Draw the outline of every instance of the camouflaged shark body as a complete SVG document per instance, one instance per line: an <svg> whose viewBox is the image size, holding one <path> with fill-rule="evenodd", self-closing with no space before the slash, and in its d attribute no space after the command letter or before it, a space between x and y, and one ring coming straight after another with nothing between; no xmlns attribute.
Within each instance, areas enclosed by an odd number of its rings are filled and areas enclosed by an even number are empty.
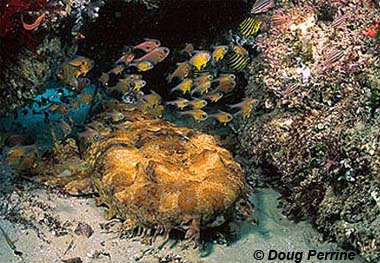
<svg viewBox="0 0 380 263"><path fill-rule="evenodd" d="M232 217L236 210L244 210L247 206L246 198L247 188L243 170L228 151L218 145L214 137L188 128L178 127L168 122L150 117L136 110L125 110L123 104L113 104L108 106L106 111L99 115L88 125L90 129L97 130L100 136L99 141L88 138L79 138L79 150L72 144L57 146L55 158L51 156L39 165L38 172L44 171L46 182L58 182L63 185L66 192L77 195L95 192L99 194L97 203L108 206L107 218L117 217L125 220L125 226L132 233L149 231L151 237L163 234L166 239L173 228L186 231L186 237L198 242L201 229L220 225ZM59 163L66 163L67 159L77 159L88 163L88 169L79 171L73 176L57 178ZM124 118L116 123L107 117L110 110L124 113Z"/></svg>

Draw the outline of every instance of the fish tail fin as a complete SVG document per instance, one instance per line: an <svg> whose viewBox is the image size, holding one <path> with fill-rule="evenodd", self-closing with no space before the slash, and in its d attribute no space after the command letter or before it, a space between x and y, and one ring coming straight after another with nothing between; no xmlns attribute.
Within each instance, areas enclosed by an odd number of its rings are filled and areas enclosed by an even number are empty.
<svg viewBox="0 0 380 263"><path fill-rule="evenodd" d="M187 51L184 49L182 49L178 52L181 54L186 54L190 56L192 55Z"/></svg>
<svg viewBox="0 0 380 263"><path fill-rule="evenodd" d="M169 82L167 83L171 83L173 80L173 74L169 74L166 78L166 80Z"/></svg>
<svg viewBox="0 0 380 263"><path fill-rule="evenodd" d="M213 57L211 60L211 64L214 68L216 66L218 61Z"/></svg>
<svg viewBox="0 0 380 263"><path fill-rule="evenodd" d="M124 45L123 48L123 52L126 53L131 53L133 49L133 47L129 45Z"/></svg>
<svg viewBox="0 0 380 263"><path fill-rule="evenodd" d="M207 94L208 93L206 93L202 95L201 95L200 99L210 99L208 95L209 94L213 94L211 92Z"/></svg>
<svg viewBox="0 0 380 263"><path fill-rule="evenodd" d="M191 96L194 96L192 95L197 92L197 89L193 89L190 93ZM191 98L194 99L193 97Z"/></svg>
<svg viewBox="0 0 380 263"><path fill-rule="evenodd" d="M232 93L224 94L222 91L223 97L223 98L227 98L233 95Z"/></svg>
<svg viewBox="0 0 380 263"><path fill-rule="evenodd" d="M160 96L161 97L158 93L153 90L150 90L151 93L157 96Z"/></svg>
<svg viewBox="0 0 380 263"><path fill-rule="evenodd" d="M77 89L79 85L78 80L73 76L71 79L71 83L70 83L73 87Z"/></svg>
<svg viewBox="0 0 380 263"><path fill-rule="evenodd" d="M178 113L180 116L189 115L189 113L185 111L186 112L178 112Z"/></svg>
<svg viewBox="0 0 380 263"><path fill-rule="evenodd" d="M211 117L215 118L217 114L218 113L212 113L207 115L209 116L207 117Z"/></svg>
<svg viewBox="0 0 380 263"><path fill-rule="evenodd" d="M230 105L226 105L230 108L240 108L242 106L242 102L241 102L234 104Z"/></svg>
<svg viewBox="0 0 380 263"><path fill-rule="evenodd" d="M169 93L170 94L171 94L178 90L178 87L175 87L171 89Z"/></svg>
<svg viewBox="0 0 380 263"><path fill-rule="evenodd" d="M119 64L123 63L123 62L122 58L119 58L115 63L115 64Z"/></svg>

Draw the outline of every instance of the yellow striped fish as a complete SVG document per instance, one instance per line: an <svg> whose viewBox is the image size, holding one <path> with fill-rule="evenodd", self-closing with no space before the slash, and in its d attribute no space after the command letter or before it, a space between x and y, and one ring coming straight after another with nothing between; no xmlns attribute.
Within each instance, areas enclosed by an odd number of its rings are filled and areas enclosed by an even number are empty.
<svg viewBox="0 0 380 263"><path fill-rule="evenodd" d="M253 18L254 17L248 17L239 24L239 35L246 37L255 36L258 32L260 29L261 25L261 21L258 20Z"/></svg>
<svg viewBox="0 0 380 263"><path fill-rule="evenodd" d="M251 59L247 56L242 55L235 53L227 57L227 62L229 67L234 70L236 71L240 71L244 69L248 64L250 60Z"/></svg>
<svg viewBox="0 0 380 263"><path fill-rule="evenodd" d="M204 68L202 69L194 69L193 72L193 77L196 78L200 77L204 75L211 75L211 73L209 69Z"/></svg>

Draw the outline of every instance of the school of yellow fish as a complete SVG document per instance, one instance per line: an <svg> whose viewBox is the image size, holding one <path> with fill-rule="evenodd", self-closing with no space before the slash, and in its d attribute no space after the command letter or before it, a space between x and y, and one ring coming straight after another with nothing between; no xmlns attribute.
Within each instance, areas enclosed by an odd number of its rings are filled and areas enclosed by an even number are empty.
<svg viewBox="0 0 380 263"><path fill-rule="evenodd" d="M224 95L233 91L236 86L236 76L233 74L220 74L216 78L211 74L206 72L201 74L194 74L207 67L208 63L215 65L220 61L224 59L229 50L228 46L222 45L215 47L214 52L204 51L197 51L191 56L189 60L177 64L177 68L168 77L169 84L177 82L173 88L171 88L170 93L177 93L181 95L176 100L165 102L166 105L175 107L180 110L180 115L190 115L195 121L199 122L205 120L209 117L214 118L221 123L226 124L233 119L232 114L220 110L212 114L208 114L202 109L209 104L218 102ZM249 117L255 100L250 99L246 99L242 102L234 105L230 105L230 109L240 108L239 113L245 118ZM183 112L185 108L190 108Z"/></svg>
<svg viewBox="0 0 380 263"><path fill-rule="evenodd" d="M250 117L253 108L257 101L251 98L245 98L242 102L227 106L235 113L231 113L219 110L213 113L205 113L204 108L208 105L214 104L233 91L237 85L236 75L234 73L244 70L250 61L250 56L248 50L241 45L231 43L215 45L212 50L195 50L194 46L190 43L186 43L185 47L180 51L189 57L186 61L179 62L174 70L167 78L169 85L174 85L170 90L169 94L176 93L180 95L175 100L164 103L168 106L173 106L180 110L179 115L188 115L198 122L203 121L210 117L225 125L233 119L233 116L240 115L244 118ZM254 37L258 34L261 27L262 22L251 15L240 23L236 31L238 37L247 39ZM273 1L267 0L259 0L251 10L252 15L265 12L273 6Z"/></svg>
<svg viewBox="0 0 380 263"><path fill-rule="evenodd" d="M170 51L167 47L161 47L161 41L153 39L146 39L145 41L131 48L128 48L116 62L116 66L101 77L101 81L107 88L108 94L122 99L132 92L137 92L139 100L136 107L147 114L152 114L157 117L162 117L164 109L162 103L168 107L173 106L180 110L185 110L178 113L181 115L188 115L192 117L198 122L205 120L209 117L214 118L221 123L226 124L233 119L233 115L227 112L221 111L209 114L202 110L205 107L210 103L216 103L226 94L232 92L236 86L236 76L233 74L220 74L216 78L206 70L201 72L209 66L216 68L218 63L225 59L230 67L232 71L239 71L245 68L249 61L249 56L248 52L244 47L237 45L230 47L226 45L222 45L216 46L212 52L208 51L195 51L191 44L187 44L183 52L190 55L188 60L177 64L177 68L172 73L167 76L168 83L175 86L170 89L169 94L176 93L181 94L176 100L172 101L163 102L161 96L156 92L152 90L148 93L144 93L142 90L147 84L140 74L124 74L113 87L107 87L107 81L109 78L109 74L120 75L128 68L136 68L137 72L144 72L153 69L155 65L163 61L169 55ZM232 109L240 109L234 115L241 114L244 118L248 118L256 101L252 99L246 99L241 102L233 105L228 105ZM137 49L145 53L137 59L135 53Z"/></svg>
<svg viewBox="0 0 380 263"><path fill-rule="evenodd" d="M241 114L243 118L248 118L256 101L254 99L246 98L242 102L232 105L228 105L231 110L240 109L233 114L220 110L210 114L206 113L203 109L208 105L216 103L226 95L234 90L237 84L236 79L236 75L232 73L218 73L218 67L223 67L226 65L229 70L233 72L238 72L244 69L248 64L250 60L248 51L243 47L239 45L218 45L214 47L212 51L205 50L195 51L191 44L187 44L181 52L188 55L189 59L185 61L177 63L177 67L167 78L169 85L174 85L170 90L169 94L176 93L179 95L176 100L165 102L166 106L173 106L180 110L179 115L188 115L198 122L203 121L210 117L225 125L233 119L233 115ZM258 30L256 22L251 24L256 27L256 34ZM248 31L251 32L251 26ZM244 24L249 22L243 21Z"/></svg>
<svg viewBox="0 0 380 263"><path fill-rule="evenodd" d="M148 71L167 58L170 53L169 48L161 46L161 41L153 39L146 39L141 43L126 49L110 71L101 74L99 81L108 95L124 100L128 103L134 103L138 109L145 113L161 118L164 110L164 106L178 108L180 116L191 116L195 121L200 122L210 117L225 125L231 121L234 116L240 115L244 118L250 117L253 107L257 101L251 98L246 98L242 101L233 105L228 105L232 113L219 110L212 113L207 113L203 110L207 105L214 104L233 91L237 84L235 72L242 71L248 64L250 60L249 53L243 46L237 44L215 45L212 50L194 50L194 46L188 42L180 53L188 55L188 59L179 63L172 73L167 76L169 94L179 95L175 100L163 102L161 96L151 89L149 93L145 93L141 90L147 85L141 74L131 74L131 69L140 73ZM79 93L70 104L52 103L47 109L48 114L60 113L64 117L70 109L78 109L83 105L88 105L93 102L95 94L82 91L83 88L91 84L89 78L83 78L94 66L94 61L82 56L78 56L73 59L65 61L59 68L56 74L58 79L64 84L76 89ZM1 146L6 145L9 149L5 158L8 163L21 169L29 167L38 159L40 154L37 146L33 144L25 144L25 135L10 134L0 134ZM252 17L248 17L240 23L237 32L241 37L249 37L256 36L260 29L261 22ZM54 125L63 133L64 139L72 135L72 123L68 117L69 121L62 119ZM86 141L99 139L100 133L88 126L85 131L78 133L77 137ZM66 169L69 173L72 169L85 169L85 164L72 164ZM106 117L116 122L124 116L116 112ZM109 86L110 75L118 76L118 80L115 85ZM271 1L262 1L260 7L271 7ZM127 101L131 93L136 94L137 101ZM230 73L221 73L219 68L227 69Z"/></svg>

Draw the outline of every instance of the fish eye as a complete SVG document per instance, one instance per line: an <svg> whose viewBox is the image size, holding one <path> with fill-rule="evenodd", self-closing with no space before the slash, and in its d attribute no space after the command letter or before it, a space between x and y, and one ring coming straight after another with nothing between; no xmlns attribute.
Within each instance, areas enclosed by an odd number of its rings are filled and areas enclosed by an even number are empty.
<svg viewBox="0 0 380 263"><path fill-rule="evenodd" d="M86 162L81 164L81 169L86 170L89 168L89 164Z"/></svg>
<svg viewBox="0 0 380 263"><path fill-rule="evenodd" d="M94 134L93 138L95 141L99 141L100 139L100 135L101 134L98 133Z"/></svg>
<svg viewBox="0 0 380 263"><path fill-rule="evenodd" d="M169 49L167 48L165 48L164 51L165 53L169 53Z"/></svg>
<svg viewBox="0 0 380 263"><path fill-rule="evenodd" d="M160 45L161 44L160 41L155 41L156 46L157 45Z"/></svg>

